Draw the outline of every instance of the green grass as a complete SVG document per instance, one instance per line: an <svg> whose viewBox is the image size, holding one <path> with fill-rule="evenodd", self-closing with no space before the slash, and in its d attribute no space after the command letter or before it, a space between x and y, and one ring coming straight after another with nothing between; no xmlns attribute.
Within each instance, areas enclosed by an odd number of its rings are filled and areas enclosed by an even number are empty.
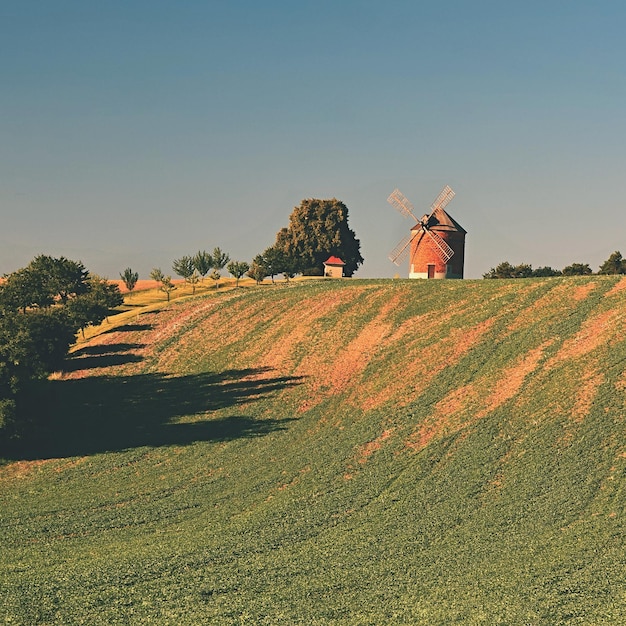
<svg viewBox="0 0 626 626"><path fill-rule="evenodd" d="M624 550L626 289L608 295L618 277L504 281L324 281L232 291L175 302L161 311L145 310L77 348L64 374L42 384L31 398L35 435L7 452L7 464L0 468L0 624L626 624L626 554ZM499 404L493 396L515 382L514 365L541 348L537 362ZM415 447L416 432L428 426L433 432L425 445ZM352 373L335 385L331 375L339 376L353 357ZM479 329L463 351L458 346L472 329ZM364 342L363 332L381 332L376 342Z"/></svg>

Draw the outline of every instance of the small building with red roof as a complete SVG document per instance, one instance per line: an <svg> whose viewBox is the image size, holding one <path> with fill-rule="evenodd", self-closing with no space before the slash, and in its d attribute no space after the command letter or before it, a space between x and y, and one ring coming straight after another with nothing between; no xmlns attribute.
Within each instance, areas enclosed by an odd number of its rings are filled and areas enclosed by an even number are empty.
<svg viewBox="0 0 626 626"><path fill-rule="evenodd" d="M335 256L331 256L323 263L324 267L324 276L332 278L342 278L345 264L341 259Z"/></svg>

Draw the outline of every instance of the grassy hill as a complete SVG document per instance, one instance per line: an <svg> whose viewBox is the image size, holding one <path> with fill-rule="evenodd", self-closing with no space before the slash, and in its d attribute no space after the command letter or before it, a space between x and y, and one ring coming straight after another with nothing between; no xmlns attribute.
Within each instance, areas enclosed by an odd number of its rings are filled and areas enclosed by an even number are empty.
<svg viewBox="0 0 626 626"><path fill-rule="evenodd" d="M626 357L626 280L617 276L496 281L323 281L237 290L179 302L141 314L79 346L61 372L30 398L37 432L0 470L0 622L15 624L626 624L626 553L624 549Z"/></svg>

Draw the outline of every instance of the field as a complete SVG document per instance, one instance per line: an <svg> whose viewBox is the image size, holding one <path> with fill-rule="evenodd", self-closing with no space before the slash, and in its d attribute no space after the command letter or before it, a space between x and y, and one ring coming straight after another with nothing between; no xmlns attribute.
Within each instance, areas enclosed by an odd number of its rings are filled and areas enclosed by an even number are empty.
<svg viewBox="0 0 626 626"><path fill-rule="evenodd" d="M626 459L626 278L595 277L480 281L324 280L208 292L161 306L140 306L107 323L73 351L65 369L42 383L30 399L35 435L11 451L0 471L0 624L258 624L597 625L626 623L625 479Z"/></svg>

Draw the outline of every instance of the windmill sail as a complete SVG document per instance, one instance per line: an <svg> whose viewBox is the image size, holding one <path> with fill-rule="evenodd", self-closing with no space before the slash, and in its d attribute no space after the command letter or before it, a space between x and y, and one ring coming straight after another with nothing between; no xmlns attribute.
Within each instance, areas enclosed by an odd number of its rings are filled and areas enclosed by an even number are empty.
<svg viewBox="0 0 626 626"><path fill-rule="evenodd" d="M452 248L436 233L429 229L425 229L426 232L431 238L435 244L439 252L441 260L445 263L453 256L454 252Z"/></svg>
<svg viewBox="0 0 626 626"><path fill-rule="evenodd" d="M390 195L387 200L390 204L396 208L403 216L408 217L412 217L417 220L413 214L414 208L413 204L398 190L400 189L395 189Z"/></svg>
<svg viewBox="0 0 626 626"><path fill-rule="evenodd" d="M455 197L455 193L450 187L446 185L435 200L431 206L431 214L438 208L442 209Z"/></svg>
<svg viewBox="0 0 626 626"><path fill-rule="evenodd" d="M417 231L412 233L401 241L399 243L389 255L389 259L396 265L400 265L400 263L405 257L409 250L409 245L413 239L417 235Z"/></svg>

